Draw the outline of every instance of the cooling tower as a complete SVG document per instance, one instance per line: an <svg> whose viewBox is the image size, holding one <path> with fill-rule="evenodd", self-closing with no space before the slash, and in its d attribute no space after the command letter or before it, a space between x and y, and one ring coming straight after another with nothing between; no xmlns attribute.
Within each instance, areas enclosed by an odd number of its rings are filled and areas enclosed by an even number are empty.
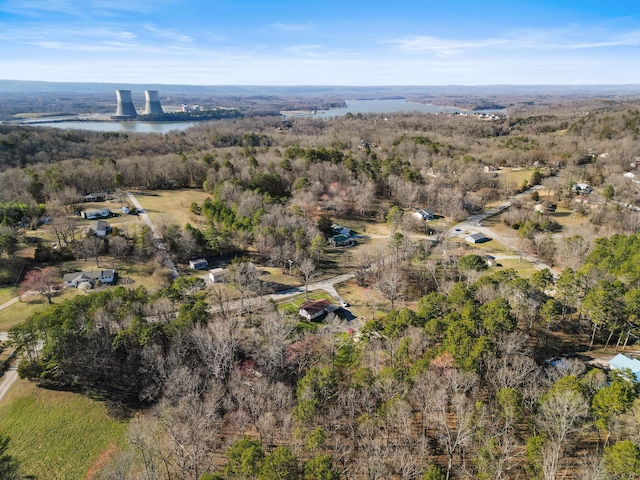
<svg viewBox="0 0 640 480"><path fill-rule="evenodd" d="M144 114L164 114L163 110L159 100L158 91L156 90L145 90L145 96L146 102Z"/></svg>
<svg viewBox="0 0 640 480"><path fill-rule="evenodd" d="M117 110L115 116L117 118L133 118L137 117L137 113L133 104L130 90L116 90L117 98Z"/></svg>

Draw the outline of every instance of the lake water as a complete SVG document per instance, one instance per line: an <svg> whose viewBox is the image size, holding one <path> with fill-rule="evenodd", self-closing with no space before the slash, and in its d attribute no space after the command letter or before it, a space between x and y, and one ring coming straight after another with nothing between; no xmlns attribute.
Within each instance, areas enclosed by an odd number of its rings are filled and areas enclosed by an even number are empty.
<svg viewBox="0 0 640 480"><path fill-rule="evenodd" d="M174 130L183 130L196 125L201 122L188 121L190 122L161 122L113 121L59 121L53 122L32 123L31 125L38 126L52 127L64 129L78 129L105 132L132 133L153 133L164 134Z"/></svg>
<svg viewBox="0 0 640 480"><path fill-rule="evenodd" d="M413 112L436 114L434 113L477 113L458 108L427 104L412 103L402 99L380 99L358 100L345 100L346 107L319 111L315 113L293 114L286 115L286 117L295 117L322 118L326 119L343 116L348 113L355 114L380 114L402 112L408 113ZM65 129L80 129L104 132L135 133L153 133L164 134L174 130L183 130L202 123L197 121L181 122L154 122L132 121L118 121L68 120L70 121L32 122L23 122L27 124ZM501 110L494 110L490 112L497 113Z"/></svg>
<svg viewBox="0 0 640 480"><path fill-rule="evenodd" d="M435 114L441 112L441 113L472 112L459 108L435 105L414 103L408 102L404 99L371 99L367 100L345 100L346 107L340 108L336 108L305 115L306 117L319 118L330 118L343 116L348 113L355 114L361 113L364 114L373 113L377 114L403 112L407 113L414 112ZM301 115L292 115L295 116L303 116Z"/></svg>

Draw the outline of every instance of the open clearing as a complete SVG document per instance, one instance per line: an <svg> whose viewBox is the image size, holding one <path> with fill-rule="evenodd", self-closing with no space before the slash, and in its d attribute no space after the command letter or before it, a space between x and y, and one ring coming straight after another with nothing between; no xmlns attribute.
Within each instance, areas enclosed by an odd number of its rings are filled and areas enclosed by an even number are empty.
<svg viewBox="0 0 640 480"><path fill-rule="evenodd" d="M122 448L126 443L127 422L110 419L103 404L78 394L43 389L28 381L18 380L12 387L0 404L0 430L11 437L7 453L15 457L21 464L23 473L47 480L82 480L100 453L113 443Z"/></svg>
<svg viewBox="0 0 640 480"><path fill-rule="evenodd" d="M194 202L201 206L206 198L210 197L209 193L196 189L176 189L174 190L162 190L139 192L132 191L133 194L149 216L152 221L156 226L172 224L176 224L182 228L187 223L197 224L204 223L204 217L199 217L193 214L190 210L191 204Z"/></svg>

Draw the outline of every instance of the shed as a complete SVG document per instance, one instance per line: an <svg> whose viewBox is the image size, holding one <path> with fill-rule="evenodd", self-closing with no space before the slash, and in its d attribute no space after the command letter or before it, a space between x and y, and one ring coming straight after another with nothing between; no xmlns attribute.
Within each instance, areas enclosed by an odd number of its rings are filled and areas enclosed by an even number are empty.
<svg viewBox="0 0 640 480"><path fill-rule="evenodd" d="M209 278L212 283L221 283L226 282L229 275L229 270L222 268L215 268L210 270L209 271Z"/></svg>
<svg viewBox="0 0 640 480"><path fill-rule="evenodd" d="M198 258L200 259L190 260L189 263L189 267L194 270L205 269L208 265L208 261L204 258Z"/></svg>
<svg viewBox="0 0 640 480"><path fill-rule="evenodd" d="M483 234L479 232L477 232L468 235L464 237L464 240L469 243L475 244L479 243L483 243L492 240Z"/></svg>
<svg viewBox="0 0 640 480"><path fill-rule="evenodd" d="M618 354L609 361L609 367L612 369L622 370L627 369L631 371L635 378L635 382L640 382L640 360L636 359L633 359L622 354Z"/></svg>

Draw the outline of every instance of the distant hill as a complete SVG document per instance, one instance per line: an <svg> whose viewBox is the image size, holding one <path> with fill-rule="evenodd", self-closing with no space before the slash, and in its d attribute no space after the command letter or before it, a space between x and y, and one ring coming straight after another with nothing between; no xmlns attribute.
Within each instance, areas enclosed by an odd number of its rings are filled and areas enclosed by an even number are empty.
<svg viewBox="0 0 640 480"><path fill-rule="evenodd" d="M23 81L13 80L0 80L0 95L22 93L62 93L93 94L112 93L117 89L129 89L133 91L159 90L162 95L173 94L195 94L255 96L260 95L337 95L358 97L362 95L389 96L424 94L440 96L463 95L475 96L498 95L538 95L543 94L557 96L613 97L622 96L640 95L640 84L626 85L499 85L477 86L450 85L444 86L272 86L248 85L190 85L156 84L106 83Z"/></svg>

